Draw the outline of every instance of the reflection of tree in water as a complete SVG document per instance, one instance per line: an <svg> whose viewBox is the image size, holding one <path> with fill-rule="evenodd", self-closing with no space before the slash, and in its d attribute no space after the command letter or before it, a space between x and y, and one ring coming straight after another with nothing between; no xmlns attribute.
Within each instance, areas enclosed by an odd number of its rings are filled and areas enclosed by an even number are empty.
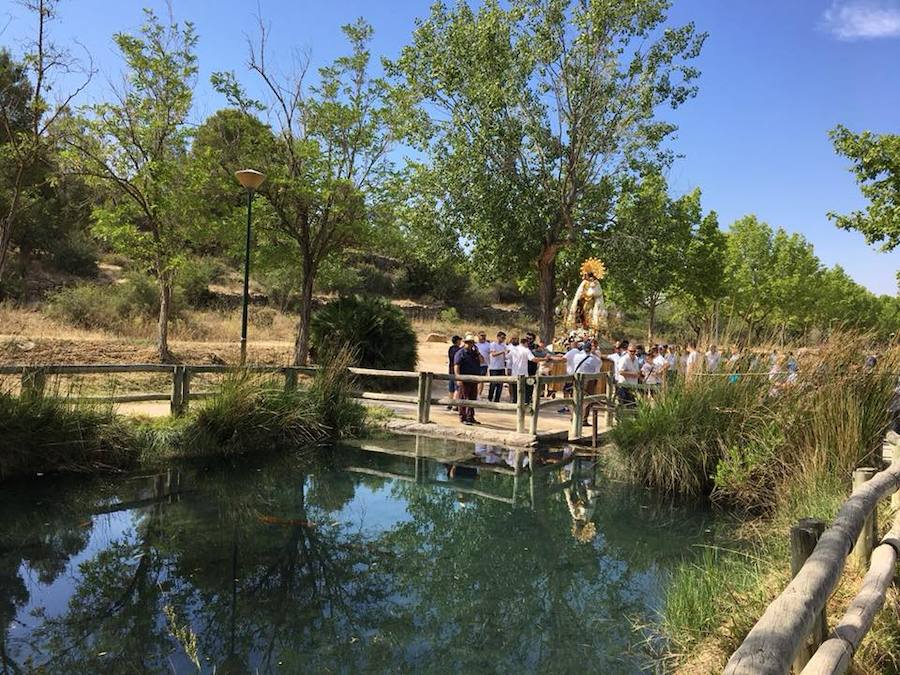
<svg viewBox="0 0 900 675"><path fill-rule="evenodd" d="M621 672L636 668L623 653L632 639L625 616L643 612L640 583L624 561L598 554L595 548L572 539L569 511L559 498L540 499L535 510L510 509L507 505L486 500L469 501L460 506L455 495L414 488L404 488L413 520L396 526L385 538L397 551L399 585L410 589L406 611L421 639L413 647L416 668L428 671L448 670L518 672L572 672L589 663L596 672Z"/></svg>
<svg viewBox="0 0 900 675"><path fill-rule="evenodd" d="M341 471L333 458L320 462L290 457L185 473L177 495L156 480L150 493L131 494L121 484L114 500L130 500L132 527L83 561L70 603L62 615L49 617L28 638L35 663L49 672L133 672L200 669L224 673L388 670L561 672L585 668L605 672L633 671L641 660L622 653L634 642L626 616L645 613L652 557L634 544L635 532L649 525L630 514L627 527L608 520L606 511L625 513L634 506L617 506L615 489L600 488L592 521L600 526L596 539L586 545L572 537L572 519L557 476L546 472L535 477L536 505L534 511L484 499L462 498L452 492ZM85 524L96 488L62 492L60 499L72 503L53 518L45 508L0 548L0 618L11 618L27 598L17 569L27 555L41 582L50 582L86 544L91 531ZM410 519L376 536L333 521L363 483L374 490L389 484L394 497L405 500ZM513 478L491 474L478 478L479 489L510 495ZM409 470L409 461L386 457L376 461L381 469ZM359 454L351 461L364 465L367 460Z"/></svg>

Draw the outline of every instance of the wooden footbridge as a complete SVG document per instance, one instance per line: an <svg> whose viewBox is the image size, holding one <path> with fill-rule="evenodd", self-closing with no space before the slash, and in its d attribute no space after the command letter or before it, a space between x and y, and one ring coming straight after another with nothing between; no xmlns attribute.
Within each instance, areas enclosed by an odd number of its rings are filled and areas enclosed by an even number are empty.
<svg viewBox="0 0 900 675"><path fill-rule="evenodd" d="M361 384L394 380L409 382L409 388L395 387L380 391L360 390L354 394L362 401L385 404L398 410L409 409L414 415L413 419L396 418L385 423L391 431L465 440L492 442L515 446L529 446L544 442L576 441L598 443L599 427L610 428L620 411L615 394L616 386L610 373L565 375L505 376L473 376L426 372L349 368ZM18 391L24 396L58 396L74 402L122 404L168 402L171 415L182 415L193 401L216 395L216 382L210 376L226 376L244 372L283 378L283 386L288 389L296 386L299 378L312 376L317 368L304 366L249 366L242 368L224 365L110 364L51 364L47 365L0 365L0 376L19 377ZM446 395L446 383L451 380L478 383L488 388L492 383L516 388L518 394L516 402L498 402L481 399L465 401L466 407L510 414L498 416L503 425L484 428L439 423L432 412L434 406L456 406L461 402ZM167 381L166 391L136 391L143 385L129 382L127 391L121 392L122 385L110 380L107 386L93 386L92 391L105 391L110 393L84 395L86 387L76 381L62 386L58 378L83 378L96 376L127 378L146 375L156 386ZM548 409L563 406L570 410L568 423L561 429L558 416L552 417L554 424L546 423ZM584 437L585 428L589 423L592 433L588 439ZM50 377L57 378L55 386L47 386ZM645 385L629 385L634 389L649 388ZM408 393L414 385L416 394ZM585 418L592 414L592 424Z"/></svg>

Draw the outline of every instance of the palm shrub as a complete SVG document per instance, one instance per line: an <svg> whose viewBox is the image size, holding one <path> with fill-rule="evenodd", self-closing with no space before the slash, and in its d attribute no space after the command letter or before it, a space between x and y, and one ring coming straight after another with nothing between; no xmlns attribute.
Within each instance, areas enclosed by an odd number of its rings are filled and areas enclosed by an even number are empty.
<svg viewBox="0 0 900 675"><path fill-rule="evenodd" d="M382 298L357 296L340 297L313 314L311 325L311 344L318 361L345 347L352 351L359 366L369 368L403 370L414 370L417 360L417 346L415 333L410 322L401 310Z"/></svg>

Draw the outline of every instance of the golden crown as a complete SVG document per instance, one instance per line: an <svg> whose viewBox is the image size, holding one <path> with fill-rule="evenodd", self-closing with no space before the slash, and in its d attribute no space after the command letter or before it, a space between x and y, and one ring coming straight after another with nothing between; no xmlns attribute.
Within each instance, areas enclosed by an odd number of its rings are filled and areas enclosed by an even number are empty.
<svg viewBox="0 0 900 675"><path fill-rule="evenodd" d="M584 261L580 268L581 275L589 274L593 274L594 277L599 280L605 277L606 270L604 265L598 258L591 257Z"/></svg>

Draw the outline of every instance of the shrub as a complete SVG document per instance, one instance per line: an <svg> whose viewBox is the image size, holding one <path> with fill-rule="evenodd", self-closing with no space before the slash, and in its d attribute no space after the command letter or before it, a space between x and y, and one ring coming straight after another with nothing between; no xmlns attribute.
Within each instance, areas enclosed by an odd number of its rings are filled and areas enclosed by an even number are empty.
<svg viewBox="0 0 900 675"><path fill-rule="evenodd" d="M157 318L159 310L158 290L154 280L144 273L129 272L122 283L112 285L81 283L60 290L48 297L48 315L66 324L88 329L119 330L135 320L153 321ZM180 294L174 294L172 300L171 319L177 319L181 314Z"/></svg>
<svg viewBox="0 0 900 675"><path fill-rule="evenodd" d="M275 319L278 313L274 308L267 307L252 306L248 308L248 318L250 323L255 326L261 328L271 328L274 324Z"/></svg>
<svg viewBox="0 0 900 675"><path fill-rule="evenodd" d="M52 265L59 270L76 276L96 278L98 271L97 263L99 255L99 250L95 241L86 233L79 231L73 231L52 249Z"/></svg>
<svg viewBox="0 0 900 675"><path fill-rule="evenodd" d="M354 353L356 362L363 367L385 369L414 370L417 360L417 348L416 337L410 322L402 312L384 299L348 296L329 303L313 315L311 325L311 342L318 361L334 353L336 348L347 347Z"/></svg>
<svg viewBox="0 0 900 675"><path fill-rule="evenodd" d="M219 266L216 261L206 258L201 258L193 261L178 272L178 287L185 303L194 308L202 308L207 307L215 300L216 296L209 288L210 284L214 283L218 276Z"/></svg>
<svg viewBox="0 0 900 675"><path fill-rule="evenodd" d="M454 307L447 307L449 308L442 309L439 314L439 320L444 323L453 324L457 324L461 322L461 318L458 310Z"/></svg>

